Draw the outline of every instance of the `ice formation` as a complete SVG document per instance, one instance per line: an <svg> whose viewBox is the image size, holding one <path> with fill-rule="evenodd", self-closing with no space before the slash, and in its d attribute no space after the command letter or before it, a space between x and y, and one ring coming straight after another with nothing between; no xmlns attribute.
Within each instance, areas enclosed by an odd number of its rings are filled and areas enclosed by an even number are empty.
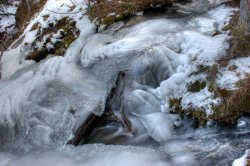
<svg viewBox="0 0 250 166"><path fill-rule="evenodd" d="M69 147L61 147L71 139L78 128L87 119L90 114L102 115L105 109L106 100L112 88L116 87L115 97L111 99L110 103L116 116L121 117L124 113L130 120L134 130L125 136L132 138L126 143L139 142L150 137L162 144L174 137L174 128L181 125L180 116L170 114L168 99L183 97L181 105L185 108L205 108L207 115L212 113L211 105L217 105L220 101L206 86L202 91L195 93L188 92L187 85L198 80L205 81L206 75L202 74L193 75L199 65L210 66L225 55L228 46L227 39L229 38L227 32L222 32L222 27L228 23L229 17L235 9L230 8L222 5L197 16L183 18L153 19L142 22L130 27L126 27L118 23L116 28L111 28L101 33L95 33L95 26L80 11L87 7L83 5L70 10L71 0L58 1L54 0L49 0L38 16L32 20L20 38L24 37L23 42L16 48L11 48L4 53L2 60L2 79L0 83L0 149L20 149L28 151L35 148L56 148L46 153L40 152L19 158L18 154L0 153L0 165L29 165L44 162L48 165L111 165L167 165L154 151L122 147L116 152L117 147L100 145L86 145L75 149L73 154ZM81 31L79 37L71 44L63 57L50 56L38 63L24 59L31 47L31 43L36 39L37 30L31 30L33 25L39 22L43 28L62 18L67 14L57 14L50 11L58 11L62 13L72 12L76 14L69 14L70 18L76 21L77 28ZM173 161L174 165L182 164L189 160L191 166L195 159L189 156L177 156ZM231 62L241 69L250 67L239 59ZM221 70L222 75L218 77L218 83L229 81ZM120 127L114 135L124 134ZM44 15L49 15L47 20L42 19ZM75 154L77 151L86 155ZM121 77L116 84L117 77ZM214 36L215 32L221 33Z"/></svg>
<svg viewBox="0 0 250 166"><path fill-rule="evenodd" d="M8 50L4 55L2 60L3 66L2 74L3 78L0 84L1 132L10 131L10 128L18 127L18 132L9 133L0 136L2 141L11 138L15 135L18 139L11 140L19 145L23 144L39 146L55 146L66 143L81 124L92 113L99 115L103 113L107 96L114 85L117 74L121 71L125 71L125 78L118 86L120 96L113 103L121 103L126 115L130 117L137 117L137 123L142 123L150 136L160 142L167 141L173 134L173 123L181 125L175 120L179 119L169 114L167 99L174 96L183 96L183 107L193 106L204 107L211 113L210 105L218 103L218 99L213 98L213 94L205 89L197 94L187 94L186 84L196 79L202 78L202 75L192 78L188 76L196 70L196 65L212 65L215 61L224 55L228 45L226 41L228 38L227 34L213 35L216 31L222 32L220 28L225 24L224 19L234 10L223 6L211 10L202 16L191 18L186 21L182 19L155 19L146 21L131 27L124 27L113 33L94 34L94 27L85 16L78 13L70 17L77 22L77 26L81 31L79 38L71 44L64 57L50 57L36 64L31 61L23 60L37 32L28 30L38 21L43 27L47 27L49 22L60 19L61 15L49 12L56 9L63 2L49 0L40 14L28 26L23 35L25 39L18 48ZM69 2L64 2L60 12L68 12ZM114 110L118 115L122 108L113 104ZM46 13L50 15L46 22L42 18ZM196 98L195 103L189 98ZM73 12L81 10L77 7ZM214 13L220 13L220 17ZM40 133L44 133L42 138Z"/></svg>

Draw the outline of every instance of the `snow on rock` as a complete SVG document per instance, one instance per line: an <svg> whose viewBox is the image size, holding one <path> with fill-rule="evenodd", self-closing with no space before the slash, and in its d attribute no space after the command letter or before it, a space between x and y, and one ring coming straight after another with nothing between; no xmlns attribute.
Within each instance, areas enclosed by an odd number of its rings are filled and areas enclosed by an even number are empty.
<svg viewBox="0 0 250 166"><path fill-rule="evenodd" d="M179 125L182 125L177 122L181 119L178 115L172 115L161 112L157 112L157 113L146 114L140 117L141 120L146 129L151 137L157 141L162 143L170 139L174 134L174 130L173 126L176 125L176 127L179 127Z"/></svg>
<svg viewBox="0 0 250 166"><path fill-rule="evenodd" d="M191 108L194 109L198 109L200 108L206 111L206 114L209 115L213 113L212 105L217 105L220 103L220 99L219 98L215 98L213 93L211 93L208 89L208 87L207 87L196 93L189 92L185 93L182 99L181 104L183 109L187 109Z"/></svg>
<svg viewBox="0 0 250 166"><path fill-rule="evenodd" d="M4 4L4 2L1 2L0 7L0 33L4 32L11 33L14 29L16 21L15 19L15 15L17 8L17 7L20 2L19 0L11 0L13 1L8 1L8 3Z"/></svg>
<svg viewBox="0 0 250 166"><path fill-rule="evenodd" d="M234 161L232 165L233 166L248 166L250 161L250 150L246 150L245 154L240 158L235 160Z"/></svg>

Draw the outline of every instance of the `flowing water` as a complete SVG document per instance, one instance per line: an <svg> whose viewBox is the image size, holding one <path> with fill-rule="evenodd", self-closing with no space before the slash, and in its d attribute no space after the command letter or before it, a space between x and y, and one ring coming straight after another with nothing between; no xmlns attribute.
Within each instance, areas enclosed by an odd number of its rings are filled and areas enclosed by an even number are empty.
<svg viewBox="0 0 250 166"><path fill-rule="evenodd" d="M232 161L242 155L246 149L250 147L250 132L248 128L250 124L250 119L244 116L240 119L237 126L232 128L222 127L213 122L209 122L205 128L194 128L191 124L192 119L188 118L181 119L179 115L170 113L167 98L184 95L185 101L182 106L189 105L187 101L191 100L187 93L186 84L194 79L203 79L204 75L192 76L198 65L210 65L224 55L228 47L227 38L227 33L222 31L222 27L228 22L229 16L234 9L223 6L201 13L194 10L182 12L173 9L161 14L138 16L131 19L125 23L119 22L110 27L102 33L95 33L95 27L89 23L89 27L82 31L80 36L69 48L64 57L50 57L38 63L27 62L20 58L15 61L9 62L7 56L3 56L3 79L0 83L0 166L41 165L76 166L80 165L93 166L129 165L133 166L162 165L190 166L197 165L230 165ZM82 125L87 125L92 115L96 117L89 125L88 131L77 141L78 147L66 143L71 140ZM218 103L218 99L212 99L208 98L196 100L194 95L194 103L207 109L207 113L211 113L210 105ZM19 58L28 50L29 46L24 46L20 52L10 51L9 54L17 54ZM204 88L204 94L200 98L212 95ZM20 64L16 69L10 70L12 64Z"/></svg>

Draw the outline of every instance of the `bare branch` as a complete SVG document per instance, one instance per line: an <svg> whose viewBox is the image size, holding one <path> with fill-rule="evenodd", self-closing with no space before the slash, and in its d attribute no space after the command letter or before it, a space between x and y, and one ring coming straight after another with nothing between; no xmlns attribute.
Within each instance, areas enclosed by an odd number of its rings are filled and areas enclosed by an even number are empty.
<svg viewBox="0 0 250 166"><path fill-rule="evenodd" d="M49 9L45 9L48 10L50 12L57 14L75 14L80 13L85 11L85 9L79 10L81 11L73 12L66 13L56 12Z"/></svg>

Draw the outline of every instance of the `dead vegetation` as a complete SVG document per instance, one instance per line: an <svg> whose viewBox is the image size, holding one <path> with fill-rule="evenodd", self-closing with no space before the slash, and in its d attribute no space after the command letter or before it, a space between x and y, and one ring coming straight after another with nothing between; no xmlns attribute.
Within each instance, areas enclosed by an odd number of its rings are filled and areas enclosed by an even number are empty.
<svg viewBox="0 0 250 166"><path fill-rule="evenodd" d="M198 92L202 89L207 85L209 89L209 91L215 94L215 97L219 97L222 102L218 105L213 106L214 114L209 116L204 114L205 110L200 109L194 110L193 109L187 110L183 110L181 107L181 99L172 99L169 101L172 111L179 113L184 116L185 115L190 115L199 122L199 126L206 124L206 121L210 119L214 120L223 124L235 124L239 117L246 114L250 115L250 77L248 74L245 79L241 80L237 83L237 90L231 91L226 89L222 89L218 87L216 83L216 79L218 72L218 68L228 66L230 60L235 59L241 57L246 57L250 55L250 34L245 32L245 29L240 26L239 21L239 12L235 12L232 16L230 22L224 29L226 31L230 31L230 35L231 37L229 41L230 45L227 57L218 61L214 66L208 67L202 66L198 67L198 73L207 73L207 81L206 83L198 81L188 86L188 90L191 92ZM234 7L239 7L239 1L235 0L227 4ZM238 68L235 66L230 66L229 69L230 71L234 71Z"/></svg>
<svg viewBox="0 0 250 166"><path fill-rule="evenodd" d="M248 74L245 79L239 81L237 84L238 89L234 91L229 91L224 89L222 90L216 90L217 94L220 94L223 100L222 104L214 108L214 114L211 118L218 121L226 123L234 124L238 118L244 114L250 114L250 77ZM239 19L239 12L235 12L235 13L231 18L230 23L223 30L229 30L231 37L229 41L230 44L229 55L226 61L237 58L242 57L246 57L250 55L250 34L245 31L244 27L241 26ZM228 69L234 71L238 68L233 66ZM234 6L237 5L239 6L239 1L234 1Z"/></svg>
<svg viewBox="0 0 250 166"><path fill-rule="evenodd" d="M232 17L229 24L223 29L227 31L228 31L229 29L231 38L229 41L230 43L229 58L233 58L242 57L250 55L250 34L246 34L243 27L239 24L239 12L236 12Z"/></svg>
<svg viewBox="0 0 250 166"><path fill-rule="evenodd" d="M215 80L218 73L218 64L208 67L204 67L202 72L207 74L207 81L203 82L197 81L189 85L188 86L188 91L195 93L200 91L208 86L210 92L214 93L215 97L220 98L222 103L213 106L213 114L208 116L205 112L207 111L202 108L192 109L193 108L187 109L183 109L181 105L182 98L174 98L169 101L169 104L172 112L177 113L183 116L190 116L193 118L193 122L197 126L201 126L205 125L208 120L213 120L218 122L222 124L227 124L234 125L237 121L237 119L243 115L250 115L250 75L247 75L245 79L241 80L237 83L237 90L231 91L226 89L222 89L218 87Z"/></svg>
<svg viewBox="0 0 250 166"><path fill-rule="evenodd" d="M36 1L26 0L22 0L16 12L15 18L16 20L16 25L18 29L18 32L21 33L24 29L30 20L34 15L36 13L41 10L47 1L48 0L40 0Z"/></svg>
<svg viewBox="0 0 250 166"><path fill-rule="evenodd" d="M214 120L226 123L234 124L236 119L245 114L249 114L250 112L250 76L249 76L243 80L240 81L238 85L238 89L236 90L230 95L226 98L224 100L222 104L216 107L215 108L214 114L212 117Z"/></svg>
<svg viewBox="0 0 250 166"><path fill-rule="evenodd" d="M12 42L16 40L21 34L29 22L30 20L35 14L36 13L41 10L47 1L48 0L40 0L36 1L26 0L22 0L19 5L18 7L15 15L16 25L12 25L15 26L15 31L14 31L10 34L9 34L6 32L0 33L0 40L2 41L4 40L4 36L8 35L9 39L8 38L8 42L6 42L4 46L2 45L1 51L4 47L4 50L10 46ZM1 0L0 3L1 4L7 4L11 5L8 0Z"/></svg>
<svg viewBox="0 0 250 166"><path fill-rule="evenodd" d="M87 14L91 20L95 20L98 24L110 25L114 22L122 20L136 13L137 12L155 8L160 9L164 9L167 7L171 6L173 2L178 1L179 3L189 1L187 0L124 0L122 1L118 0L114 0L106 1L100 0L94 1L96 0L91 0L93 4L94 5L90 5L87 11Z"/></svg>

